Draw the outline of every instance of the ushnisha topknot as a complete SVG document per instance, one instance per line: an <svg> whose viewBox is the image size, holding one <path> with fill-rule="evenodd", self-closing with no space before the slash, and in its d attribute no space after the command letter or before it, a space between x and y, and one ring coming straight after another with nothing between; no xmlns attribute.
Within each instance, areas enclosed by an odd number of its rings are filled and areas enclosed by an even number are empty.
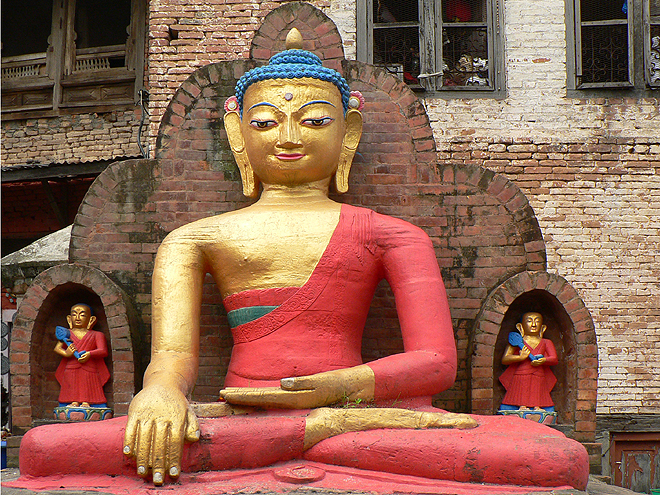
<svg viewBox="0 0 660 495"><path fill-rule="evenodd" d="M287 50L277 54L270 58L268 65L258 67L249 71L242 76L236 84L235 93L237 100L240 114L242 115L244 94L248 87L255 82L272 79L295 79L308 77L332 83L339 89L345 114L349 108L349 100L352 94L346 81L337 71L323 66L319 57L312 53L302 49L302 37L297 29L293 28L287 36L286 43Z"/></svg>

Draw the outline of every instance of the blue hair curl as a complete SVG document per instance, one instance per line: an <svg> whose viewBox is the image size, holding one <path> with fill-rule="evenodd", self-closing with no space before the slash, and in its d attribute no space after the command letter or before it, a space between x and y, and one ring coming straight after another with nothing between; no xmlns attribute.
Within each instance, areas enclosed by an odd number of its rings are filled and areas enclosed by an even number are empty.
<svg viewBox="0 0 660 495"><path fill-rule="evenodd" d="M290 49L274 55L269 61L268 65L258 67L249 71L242 76L236 84L235 93L237 98L241 116L242 116L244 95L248 87L255 82L272 79L295 79L307 77L332 83L339 89L345 114L348 109L348 104L350 96L350 90L347 82L337 71L323 66L319 57L309 51L298 49Z"/></svg>

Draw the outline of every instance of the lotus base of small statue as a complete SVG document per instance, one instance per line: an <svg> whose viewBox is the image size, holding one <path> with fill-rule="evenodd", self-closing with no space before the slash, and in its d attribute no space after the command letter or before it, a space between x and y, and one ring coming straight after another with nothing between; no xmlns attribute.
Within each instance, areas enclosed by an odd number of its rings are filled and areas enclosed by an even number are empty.
<svg viewBox="0 0 660 495"><path fill-rule="evenodd" d="M59 406L54 409L54 416L56 420L77 421L96 421L105 420L113 418L113 413L112 409L103 406L99 407L89 406L90 407L80 406L70 406Z"/></svg>
<svg viewBox="0 0 660 495"><path fill-rule="evenodd" d="M551 425L556 424L557 417L557 413L543 410L527 409L521 409L517 410L498 410L497 414L507 416L516 416L525 419L540 423L540 424Z"/></svg>

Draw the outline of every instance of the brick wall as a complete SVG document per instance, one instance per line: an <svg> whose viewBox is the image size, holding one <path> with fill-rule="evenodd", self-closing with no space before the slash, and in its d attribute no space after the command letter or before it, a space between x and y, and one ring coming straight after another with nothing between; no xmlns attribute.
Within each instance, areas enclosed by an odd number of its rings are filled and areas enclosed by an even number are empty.
<svg viewBox="0 0 660 495"><path fill-rule="evenodd" d="M41 273L30 286L20 304L14 322L10 346L12 427L15 434L21 434L32 426L33 420L52 419L54 407L58 405L59 386L54 375L61 358L52 350L56 345L55 325L67 326L66 317L72 305L81 302L89 304L97 318L94 329L105 334L110 354L104 359L112 376L104 388L109 407L113 409L116 415L125 415L137 384L134 363L134 352L139 353L142 345L132 329L136 328L134 311L127 295L103 273L93 268L74 264L66 264L53 267Z"/></svg>
<svg viewBox="0 0 660 495"><path fill-rule="evenodd" d="M593 138L586 142L558 142L526 139L483 139L460 137L442 146L441 158L446 162L479 164L508 177L521 187L535 211L544 236L548 260L548 271L566 278L576 288L593 316L598 337L599 362L598 413L658 413L660 409L660 380L658 372L660 351L660 146L645 138Z"/></svg>
<svg viewBox="0 0 660 495"><path fill-rule="evenodd" d="M57 117L2 121L1 158L3 166L31 163L78 163L140 155L137 143L137 135L140 118L140 110L120 111L116 110L105 113L62 115Z"/></svg>
<svg viewBox="0 0 660 495"><path fill-rule="evenodd" d="M20 238L37 238L62 228L55 212L51 206L43 185L39 182L31 183L11 183L3 185L2 192L2 234L3 238L15 239ZM79 205L92 182L92 177L82 179L72 179L66 182L53 181L49 183L50 187L63 215L69 224L73 222Z"/></svg>

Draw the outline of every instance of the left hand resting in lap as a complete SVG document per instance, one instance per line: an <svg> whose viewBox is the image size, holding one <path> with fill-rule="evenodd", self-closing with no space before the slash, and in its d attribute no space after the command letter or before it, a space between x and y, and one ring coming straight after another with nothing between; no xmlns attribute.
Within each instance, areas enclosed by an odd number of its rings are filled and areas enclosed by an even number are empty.
<svg viewBox="0 0 660 495"><path fill-rule="evenodd" d="M220 396L229 403L267 408L306 409L321 407L337 402L343 399L355 400L360 399L366 401L373 400L375 383L373 371L367 365L361 365L356 367L330 371L306 376L287 378L282 379L280 388L272 387L257 388L239 387L229 387L220 391Z"/></svg>

